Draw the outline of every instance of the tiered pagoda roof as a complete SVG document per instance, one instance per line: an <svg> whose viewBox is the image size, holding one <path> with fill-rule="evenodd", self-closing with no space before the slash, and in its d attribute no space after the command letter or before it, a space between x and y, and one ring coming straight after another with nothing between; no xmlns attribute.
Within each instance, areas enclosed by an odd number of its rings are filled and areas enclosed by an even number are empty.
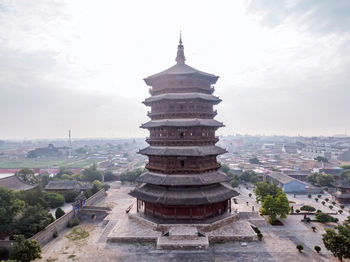
<svg viewBox="0 0 350 262"><path fill-rule="evenodd" d="M147 85L151 86L150 92L151 96L143 101L146 106L150 106L151 110L147 115L152 119L140 127L150 130L150 136L145 140L151 145L138 152L149 157L149 163L145 166L148 170L136 180L141 184L129 193L137 199L137 210L142 207L146 215L168 219L202 219L219 215L230 210L230 198L239 194L227 183L229 179L223 172L219 171L220 165L215 157L228 151L215 145L219 138L214 135L217 129L225 125L214 119L216 112L212 107L222 101L219 97L212 95L214 89L211 85L217 82L218 76L200 71L185 64L184 48L180 37L175 65L164 71L144 79Z"/></svg>

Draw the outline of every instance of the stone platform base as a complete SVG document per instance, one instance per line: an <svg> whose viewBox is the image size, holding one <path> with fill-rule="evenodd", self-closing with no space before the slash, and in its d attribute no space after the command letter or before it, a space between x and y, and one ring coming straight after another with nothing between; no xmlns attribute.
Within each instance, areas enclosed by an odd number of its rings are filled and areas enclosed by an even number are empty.
<svg viewBox="0 0 350 262"><path fill-rule="evenodd" d="M110 243L118 242L122 243L145 242L156 243L158 249L184 250L203 249L207 249L210 243L234 241L246 242L257 241L257 237L248 220L239 220L237 216L233 215L224 218L211 224L158 224L148 220L141 216L137 216L137 214L133 214L129 219L114 222L112 230L106 226L106 241Z"/></svg>
<svg viewBox="0 0 350 262"><path fill-rule="evenodd" d="M189 239L177 240L171 239L167 237L159 237L157 241L157 249L176 250L198 250L207 249L209 248L209 244L208 237L204 236L206 237L198 237L197 239L193 239L187 240Z"/></svg>

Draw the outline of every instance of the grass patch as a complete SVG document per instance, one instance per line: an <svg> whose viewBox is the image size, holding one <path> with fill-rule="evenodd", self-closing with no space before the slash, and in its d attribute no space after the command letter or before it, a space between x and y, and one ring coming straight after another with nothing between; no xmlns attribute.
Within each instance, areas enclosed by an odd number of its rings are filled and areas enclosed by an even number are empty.
<svg viewBox="0 0 350 262"><path fill-rule="evenodd" d="M73 229L70 233L65 236L67 238L73 241L76 241L84 239L88 237L89 236L89 232L88 232L81 228L76 228L74 229Z"/></svg>
<svg viewBox="0 0 350 262"><path fill-rule="evenodd" d="M53 258L49 257L50 258L46 259L46 262L53 262L57 260L57 258Z"/></svg>
<svg viewBox="0 0 350 262"><path fill-rule="evenodd" d="M72 259L76 257L76 255L72 254L67 257L70 259Z"/></svg>

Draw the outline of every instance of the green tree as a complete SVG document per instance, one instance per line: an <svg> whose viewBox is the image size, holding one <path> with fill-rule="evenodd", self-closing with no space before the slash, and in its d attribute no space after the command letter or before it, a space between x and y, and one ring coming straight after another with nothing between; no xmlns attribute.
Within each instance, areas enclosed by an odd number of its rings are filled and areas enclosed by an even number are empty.
<svg viewBox="0 0 350 262"><path fill-rule="evenodd" d="M341 225L335 227L336 231L332 229L325 229L326 233L322 235L322 239L324 244L326 248L332 252L335 257L336 257L341 261L343 261L343 258L350 258L350 224L348 223L343 223L345 224Z"/></svg>
<svg viewBox="0 0 350 262"><path fill-rule="evenodd" d="M23 168L18 172L16 174L23 182L31 184L36 184L38 181L37 177L35 175L34 171L30 169L26 168Z"/></svg>
<svg viewBox="0 0 350 262"><path fill-rule="evenodd" d="M303 206L299 209L305 211L310 212L314 212L316 209L313 207L309 205L305 205Z"/></svg>
<svg viewBox="0 0 350 262"><path fill-rule="evenodd" d="M146 170L142 168L138 168L138 169L131 171L120 174L119 178L122 182L126 181L133 182Z"/></svg>
<svg viewBox="0 0 350 262"><path fill-rule="evenodd" d="M65 214L64 210L59 207L58 207L55 212L55 215L56 219L60 218L61 217Z"/></svg>
<svg viewBox="0 0 350 262"><path fill-rule="evenodd" d="M259 179L256 173L255 172L250 170L251 171L244 171L239 177L241 181L249 182L254 183L258 182L259 180Z"/></svg>
<svg viewBox="0 0 350 262"><path fill-rule="evenodd" d="M66 174L70 176L74 174L73 173L69 168L62 166L60 167L59 168L59 172L55 175L55 179L56 178L60 179L62 175Z"/></svg>
<svg viewBox="0 0 350 262"><path fill-rule="evenodd" d="M0 187L0 235L10 229L14 219L23 209L25 205L25 202L17 198L16 194L12 190L8 190L2 187Z"/></svg>
<svg viewBox="0 0 350 262"><path fill-rule="evenodd" d="M93 186L91 190L93 194L94 194L100 190L102 189L103 185L100 181L96 180L93 181Z"/></svg>
<svg viewBox="0 0 350 262"><path fill-rule="evenodd" d="M91 181L97 180L102 181L102 172L98 170L97 171L97 167L94 163L92 166L83 170L83 174L82 178L83 180L93 182Z"/></svg>
<svg viewBox="0 0 350 262"><path fill-rule="evenodd" d="M340 179L345 182L349 183L350 181L350 170L348 169L344 170L343 170L340 175Z"/></svg>
<svg viewBox="0 0 350 262"><path fill-rule="evenodd" d="M314 185L324 187L324 186L333 187L333 185L335 182L333 176L327 174L321 173L314 173L307 176L307 181Z"/></svg>
<svg viewBox="0 0 350 262"><path fill-rule="evenodd" d="M64 199L66 203L70 203L74 202L76 198L79 194L77 191L72 190L68 190L64 192L63 195Z"/></svg>
<svg viewBox="0 0 350 262"><path fill-rule="evenodd" d="M32 240L24 239L26 238L22 235L15 235L14 238L15 241L13 246L11 249L10 254L10 258L21 262L29 262L36 259L37 258L41 258L41 248L39 244L36 240Z"/></svg>
<svg viewBox="0 0 350 262"><path fill-rule="evenodd" d="M265 197L269 195L273 197L282 192L282 191L276 184L263 182L257 182L256 185L254 192L256 196L257 201L263 201Z"/></svg>
<svg viewBox="0 0 350 262"><path fill-rule="evenodd" d="M64 203L64 197L62 195L54 193L44 192L43 196L45 201L47 202L50 208L56 208L62 206Z"/></svg>
<svg viewBox="0 0 350 262"><path fill-rule="evenodd" d="M40 180L40 184L43 188L44 187L48 184L51 179L49 174L47 173L45 173L41 175Z"/></svg>
<svg viewBox="0 0 350 262"><path fill-rule="evenodd" d="M104 180L107 181L113 181L115 178L114 174L110 171L108 171L104 173Z"/></svg>
<svg viewBox="0 0 350 262"><path fill-rule="evenodd" d="M316 245L314 248L317 253L319 253L321 251L321 247Z"/></svg>
<svg viewBox="0 0 350 262"><path fill-rule="evenodd" d="M261 164L261 163L257 157L252 157L254 158L249 159L249 163L254 164Z"/></svg>
<svg viewBox="0 0 350 262"><path fill-rule="evenodd" d="M262 208L261 210L263 215L268 215L270 219L270 223L272 223L276 221L277 220L277 216L280 216L280 218L286 218L286 217L290 210L290 208L288 200L286 194L282 192L280 192L274 197L268 194L264 199L262 204Z"/></svg>
<svg viewBox="0 0 350 262"><path fill-rule="evenodd" d="M327 163L328 161L328 159L324 157L320 156L318 156L315 158L313 159L319 162L322 162Z"/></svg>
<svg viewBox="0 0 350 262"><path fill-rule="evenodd" d="M220 168L221 171L227 174L228 171L230 171L230 169L227 165L223 164L222 164Z"/></svg>
<svg viewBox="0 0 350 262"><path fill-rule="evenodd" d="M30 206L26 207L21 218L18 219L15 224L16 230L19 234L23 234L27 239L43 229L48 225L54 221L54 219L52 215L45 209L41 206L39 205L35 205L37 206Z"/></svg>

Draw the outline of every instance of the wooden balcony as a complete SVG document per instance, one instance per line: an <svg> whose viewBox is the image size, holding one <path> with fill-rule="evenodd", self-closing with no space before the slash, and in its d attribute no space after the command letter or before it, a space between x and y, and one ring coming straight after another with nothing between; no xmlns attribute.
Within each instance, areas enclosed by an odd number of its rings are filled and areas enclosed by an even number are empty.
<svg viewBox="0 0 350 262"><path fill-rule="evenodd" d="M213 138L204 137L200 137L196 138L192 136L193 137L184 138L180 138L176 139L163 137L161 138L153 138L147 137L146 140L147 143L153 146L189 146L212 145L216 144L219 140L220 139L216 136Z"/></svg>
<svg viewBox="0 0 350 262"><path fill-rule="evenodd" d="M149 164L151 163L147 163L145 167L150 171L153 172L157 172L167 174L193 174L206 172L213 171L217 171L221 166L221 164L219 163L212 167L205 167L207 168L199 167L195 167L197 168L191 167L165 167L153 166Z"/></svg>

